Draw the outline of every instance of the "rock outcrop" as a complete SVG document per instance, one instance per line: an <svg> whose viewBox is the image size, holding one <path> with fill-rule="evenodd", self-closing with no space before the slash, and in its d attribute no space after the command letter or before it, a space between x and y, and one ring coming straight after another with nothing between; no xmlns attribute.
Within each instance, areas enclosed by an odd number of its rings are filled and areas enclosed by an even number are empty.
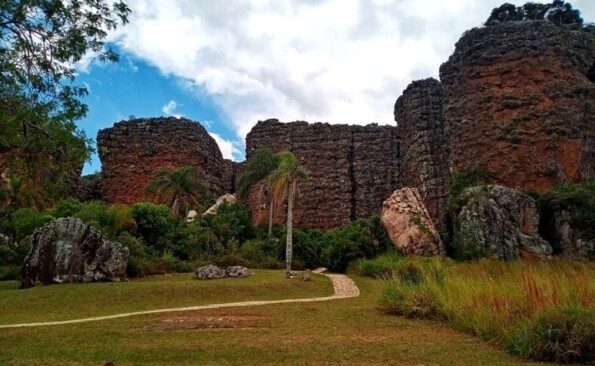
<svg viewBox="0 0 595 366"><path fill-rule="evenodd" d="M225 277L234 278L239 278L248 277L249 273L247 268L242 266L230 266L224 269L214 265L209 265L197 268L193 277L200 280L214 279L227 278Z"/></svg>
<svg viewBox="0 0 595 366"><path fill-rule="evenodd" d="M246 141L248 159L256 149L267 147L275 152L290 150L309 173L311 184L300 187L301 195L294 209L294 225L325 229L343 226L352 220L379 214L383 200L388 196L400 185L399 168L399 144L397 128L389 126L379 126L375 124L364 126L332 125L325 123L317 123L309 124L305 122L282 123L277 120L259 121L248 135ZM258 194L250 194L249 205L255 222L266 222L268 215L268 200L258 200ZM276 214L277 222L283 222L285 215L283 211Z"/></svg>
<svg viewBox="0 0 595 366"><path fill-rule="evenodd" d="M468 188L461 195L462 208L454 224L454 244L458 249L473 252L473 256L482 256L504 260L513 260L522 256L534 258L548 258L552 253L552 247L538 234L539 214L535 202L532 198L517 190L507 187L490 185Z"/></svg>
<svg viewBox="0 0 595 366"><path fill-rule="evenodd" d="M100 232L86 224L82 220L74 218L59 218L35 230L32 236L32 247L23 264L21 288L27 288L37 285L47 285L55 283L76 282L115 281L124 278L129 256L129 249L118 243L111 242L102 236Z"/></svg>
<svg viewBox="0 0 595 366"><path fill-rule="evenodd" d="M573 222L573 218L570 212L563 210L557 210L549 213L542 221L545 230L544 238L548 240L552 245L554 249L554 253L568 259L575 260L590 260L595 259L595 228L591 227L582 227Z"/></svg>
<svg viewBox="0 0 595 366"><path fill-rule="evenodd" d="M561 27L546 21L528 21L524 22L506 22L498 25L470 30L457 42L455 52L439 70L445 96L444 113L447 134L450 140L450 167L454 172L478 165L485 165L494 175L493 183L517 188L544 191L561 182L577 183L595 175L595 79L588 74L595 69L595 33L576 27Z"/></svg>
<svg viewBox="0 0 595 366"><path fill-rule="evenodd" d="M80 202L99 201L102 199L102 181L101 174L94 174L90 175L82 176L79 180L76 191L76 197Z"/></svg>
<svg viewBox="0 0 595 366"><path fill-rule="evenodd" d="M216 196L235 190L233 180L237 171L232 162L224 160L216 142L200 124L186 119L168 118L154 118L118 122L111 128L100 130L97 139L99 155L102 163L102 199L109 203L120 203L131 204L153 198L145 195L145 188L160 168L177 168L185 166L194 166L203 174L207 185Z"/></svg>
<svg viewBox="0 0 595 366"><path fill-rule="evenodd" d="M381 221L389 236L394 245L405 255L436 256L445 254L444 246L436 229L425 207L421 196L416 188L403 188L394 192L383 204L383 208L381 217Z"/></svg>
<svg viewBox="0 0 595 366"><path fill-rule="evenodd" d="M448 162L449 150L449 142L444 130L443 105L444 97L441 83L433 78L412 82L397 100L395 105L394 116L398 125L401 144L401 174L403 186L417 188L432 220L436 225L440 224L443 215L450 182L450 174Z"/></svg>

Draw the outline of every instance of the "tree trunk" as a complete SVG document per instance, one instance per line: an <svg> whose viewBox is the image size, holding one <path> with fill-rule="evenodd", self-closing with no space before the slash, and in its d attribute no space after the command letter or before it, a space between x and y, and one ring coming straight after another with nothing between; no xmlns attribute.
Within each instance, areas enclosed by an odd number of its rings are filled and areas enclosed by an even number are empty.
<svg viewBox="0 0 595 366"><path fill-rule="evenodd" d="M272 235L273 218L274 214L274 206L272 198L272 194L269 203L269 212L268 231L268 237L270 238Z"/></svg>
<svg viewBox="0 0 595 366"><path fill-rule="evenodd" d="M288 183L288 187L287 191L288 197L287 227L286 255L286 279L290 278L291 271L292 251L292 220L293 198L293 192L294 188L292 179Z"/></svg>

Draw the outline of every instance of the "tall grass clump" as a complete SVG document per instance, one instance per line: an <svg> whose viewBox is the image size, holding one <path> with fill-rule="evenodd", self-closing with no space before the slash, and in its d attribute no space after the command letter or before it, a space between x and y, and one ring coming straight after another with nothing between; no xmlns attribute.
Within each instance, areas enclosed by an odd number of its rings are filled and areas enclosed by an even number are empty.
<svg viewBox="0 0 595 366"><path fill-rule="evenodd" d="M459 329L498 343L512 353L538 360L561 362L587 362L595 360L595 265L591 263L575 263L559 261L549 262L498 262L486 260L458 263L443 259L427 259L415 258L401 261L396 263L380 299L380 306L384 312L414 318L427 318L443 320ZM366 268L365 263L360 263L359 268Z"/></svg>

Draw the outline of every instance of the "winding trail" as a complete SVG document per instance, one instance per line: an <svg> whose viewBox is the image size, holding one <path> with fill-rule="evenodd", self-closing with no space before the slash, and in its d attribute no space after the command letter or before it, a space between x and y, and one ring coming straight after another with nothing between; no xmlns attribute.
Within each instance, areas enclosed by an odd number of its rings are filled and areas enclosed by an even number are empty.
<svg viewBox="0 0 595 366"><path fill-rule="evenodd" d="M317 302L328 301L356 297L360 295L359 289L354 282L354 281L345 275L339 274L330 274L322 273L327 269L321 268L312 272L316 273L320 273L328 277L332 280L334 291L333 295L325 297L277 300L249 301L231 303L215 304L187 307L171 308L125 313L103 316L61 321L25 323L0 325L0 329L13 328L33 327L59 325L75 324L128 317L142 315L158 314L162 313L192 311L225 308L258 306L276 304Z"/></svg>

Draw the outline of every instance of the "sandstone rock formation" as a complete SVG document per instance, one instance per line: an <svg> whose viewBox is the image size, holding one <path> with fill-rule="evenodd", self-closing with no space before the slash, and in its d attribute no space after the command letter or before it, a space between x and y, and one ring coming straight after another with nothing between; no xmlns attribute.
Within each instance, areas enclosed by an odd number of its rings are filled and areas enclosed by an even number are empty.
<svg viewBox="0 0 595 366"><path fill-rule="evenodd" d="M148 182L153 179L159 168L178 168L184 166L193 166L203 173L208 187L218 196L226 192L232 192L234 188L232 181L237 171L232 162L224 160L216 142L200 124L186 119L168 118L154 118L118 122L111 128L100 130L97 139L99 155L102 163L102 199L109 203L121 203L130 204L147 200L144 190Z"/></svg>
<svg viewBox="0 0 595 366"><path fill-rule="evenodd" d="M595 70L595 33L574 27L560 27L545 21L528 21L524 22L506 22L498 25L470 30L457 42L455 52L439 71L445 94L444 113L447 134L450 140L450 167L454 172L476 165L485 164L494 174L494 183L517 188L543 191L560 182L579 182L595 176L595 78L589 78L589 70Z"/></svg>
<svg viewBox="0 0 595 366"><path fill-rule="evenodd" d="M472 250L479 255L504 260L512 260L524 256L530 257L547 258L552 254L552 248L549 243L542 239L538 232L539 214L533 199L519 191L508 187L490 185L468 188L462 193L461 200L463 204L454 224L455 244L460 248L464 246L468 250Z"/></svg>
<svg viewBox="0 0 595 366"><path fill-rule="evenodd" d="M76 282L112 281L124 278L129 254L128 248L104 238L100 232L85 224L82 220L74 218L59 218L35 230L32 237L32 247L23 264L21 288L27 288L37 285L48 285L53 283Z"/></svg>
<svg viewBox="0 0 595 366"><path fill-rule="evenodd" d="M216 215L219 208L223 203L235 203L236 199L235 195L229 194L225 194L217 199L216 203L204 212L203 215Z"/></svg>
<svg viewBox="0 0 595 366"><path fill-rule="evenodd" d="M402 182L405 187L413 187L417 188L433 222L438 226L442 218L450 181L450 175L448 163L449 151L449 142L444 130L443 105L444 97L441 83L433 78L412 82L396 101L394 112L395 120L398 125L401 144L401 162L400 167Z"/></svg>
<svg viewBox="0 0 595 366"><path fill-rule="evenodd" d="M444 246L436 229L425 207L421 196L416 188L403 188L394 192L383 204L383 208L381 218L382 223L394 245L405 255L414 255L429 256L444 255L445 251Z"/></svg>
<svg viewBox="0 0 595 366"><path fill-rule="evenodd" d="M294 207L294 222L296 226L305 225L314 228L330 228L343 226L352 220L380 213L382 201L400 184L399 169L399 145L397 128L389 126L379 126L374 124L365 126L332 125L324 123L309 124L305 122L282 123L277 120L259 121L248 135L246 141L248 158L257 149L266 147L275 152L290 150L309 173L311 184L302 186L299 201ZM268 203L266 199L262 201L257 199L259 195L252 193L249 199L249 206L255 222L265 222L268 218ZM278 222L283 222L285 214L283 210L276 215Z"/></svg>
<svg viewBox="0 0 595 366"><path fill-rule="evenodd" d="M555 252L565 258L573 260L584 260L595 259L595 228L587 228L579 227L573 222L571 214L567 211L563 210L557 210L547 217L545 222L546 230L546 239L552 244Z"/></svg>
<svg viewBox="0 0 595 366"><path fill-rule="evenodd" d="M94 174L90 175L82 176L79 180L76 191L76 197L80 202L98 201L102 199L102 183L101 174Z"/></svg>

